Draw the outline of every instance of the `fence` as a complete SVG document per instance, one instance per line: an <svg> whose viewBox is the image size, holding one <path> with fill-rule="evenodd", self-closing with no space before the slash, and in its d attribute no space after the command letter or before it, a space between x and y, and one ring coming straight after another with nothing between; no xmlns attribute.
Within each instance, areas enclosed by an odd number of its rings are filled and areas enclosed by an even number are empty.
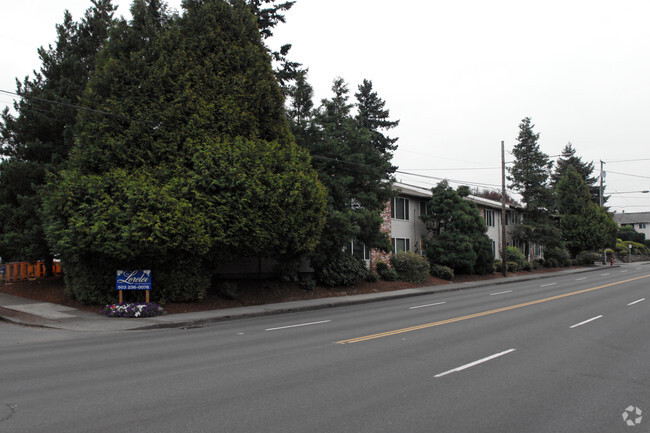
<svg viewBox="0 0 650 433"><path fill-rule="evenodd" d="M0 265L0 269L4 268L4 274L0 272L0 281L8 282L42 278L46 277L46 271L45 264L42 262L31 263L27 262L13 262ZM56 275L61 273L61 266L60 262L54 262L52 271Z"/></svg>

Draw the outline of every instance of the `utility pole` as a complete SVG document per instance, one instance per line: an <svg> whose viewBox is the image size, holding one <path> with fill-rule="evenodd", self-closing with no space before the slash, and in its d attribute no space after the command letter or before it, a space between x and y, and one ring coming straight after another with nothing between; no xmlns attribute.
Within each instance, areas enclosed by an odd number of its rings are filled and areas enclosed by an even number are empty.
<svg viewBox="0 0 650 433"><path fill-rule="evenodd" d="M600 185L599 204L602 209L603 203L603 179L605 175L605 173L603 169L603 167L605 163L604 161L600 160ZM604 247L602 253L603 254L602 261L602 265L606 265L607 260L606 255L606 250Z"/></svg>
<svg viewBox="0 0 650 433"><path fill-rule="evenodd" d="M501 250L502 272L504 277L508 276L507 275L507 267L506 254L507 250L506 239L506 198L505 175L505 162L504 141L501 141L501 150L502 172L502 191L501 208L502 206L501 225L502 232L501 241Z"/></svg>

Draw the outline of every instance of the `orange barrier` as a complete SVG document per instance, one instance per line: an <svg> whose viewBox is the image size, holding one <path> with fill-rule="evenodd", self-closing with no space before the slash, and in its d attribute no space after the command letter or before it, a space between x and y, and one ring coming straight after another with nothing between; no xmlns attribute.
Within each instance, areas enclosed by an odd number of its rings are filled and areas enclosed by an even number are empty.
<svg viewBox="0 0 650 433"><path fill-rule="evenodd" d="M40 261L35 263L23 262L13 262L0 265L0 266L5 268L4 274L0 274L0 281L17 281L40 278L44 278L46 274L45 269L45 264ZM53 273L56 275L61 273L61 262L53 262Z"/></svg>

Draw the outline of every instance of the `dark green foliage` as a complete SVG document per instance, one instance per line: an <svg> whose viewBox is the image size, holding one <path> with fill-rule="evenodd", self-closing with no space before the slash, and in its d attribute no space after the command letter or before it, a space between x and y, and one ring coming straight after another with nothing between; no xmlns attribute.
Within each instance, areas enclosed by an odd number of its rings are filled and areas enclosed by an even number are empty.
<svg viewBox="0 0 650 433"><path fill-rule="evenodd" d="M400 252L391 256L390 261L393 268L397 273L400 280L418 284L426 281L429 275L430 269L430 265L427 259L411 251Z"/></svg>
<svg viewBox="0 0 650 433"><path fill-rule="evenodd" d="M570 266L570 260L569 253L566 249L558 247L546 247L544 250L544 266L549 267Z"/></svg>
<svg viewBox="0 0 650 433"><path fill-rule="evenodd" d="M42 206L40 194L44 183L46 171L58 172L67 156L73 141L73 131L78 111L75 107L95 66L97 52L104 44L113 22L114 7L110 0L96 0L79 22L74 22L69 12L65 11L63 23L56 26L57 38L56 45L38 49L38 53L42 63L39 72L32 78L25 78L23 82L18 81L17 92L22 98L14 104L15 115L7 108L3 111L0 129L0 231L0 256L7 260L45 261L51 263L52 255L46 240L41 215Z"/></svg>
<svg viewBox="0 0 650 433"><path fill-rule="evenodd" d="M377 262L376 267L377 273L382 280L389 281L395 281L399 279L399 277L396 271L383 262Z"/></svg>
<svg viewBox="0 0 650 433"><path fill-rule="evenodd" d="M447 266L434 264L431 268L430 272L432 276L442 279L450 280L454 278L454 273L453 269Z"/></svg>
<svg viewBox="0 0 650 433"><path fill-rule="evenodd" d="M364 276L365 270L365 264L363 260L356 256L344 251L340 251L337 255L330 256L330 260L324 265L314 270L317 281L324 285L329 287L342 286L349 286L355 284L358 279Z"/></svg>
<svg viewBox="0 0 650 433"><path fill-rule="evenodd" d="M310 276L302 276L300 280L300 286L305 290L306 290L310 291L315 289L316 287L316 280Z"/></svg>
<svg viewBox="0 0 650 433"><path fill-rule="evenodd" d="M596 262L602 262L602 254L592 251L583 251L578 254L576 258L576 263L580 265L592 265Z"/></svg>
<svg viewBox="0 0 650 433"><path fill-rule="evenodd" d="M451 267L457 273L471 274L476 273L492 273L493 269L492 263L494 258L490 239L486 235L487 228L475 205L463 199L461 195L450 187L445 180L432 189L432 198L429 204L427 215L422 216L428 231L428 235L425 239L425 252L431 264L440 264Z"/></svg>
<svg viewBox="0 0 650 433"><path fill-rule="evenodd" d="M556 161L556 165L551 177L551 186L556 189L559 182L565 175L569 166L571 166L576 170L587 186L589 191L590 199L596 205L600 205L600 191L599 178L593 176L594 167L592 162L587 163L582 161L580 157L576 156L576 151L569 142L562 151L561 157ZM608 197L604 196L603 203L607 201Z"/></svg>
<svg viewBox="0 0 650 433"><path fill-rule="evenodd" d="M527 271L529 272L533 270L534 266L532 262L526 261L525 261L521 267L521 268L523 271Z"/></svg>
<svg viewBox="0 0 650 433"><path fill-rule="evenodd" d="M372 272L368 271L365 277L365 280L372 283L377 282L380 278L379 274L375 272Z"/></svg>
<svg viewBox="0 0 650 433"><path fill-rule="evenodd" d="M637 232L633 227L629 226L622 226L619 227L616 235L617 239L621 239L623 241L631 241L640 243L644 243L646 241L644 233Z"/></svg>
<svg viewBox="0 0 650 433"><path fill-rule="evenodd" d="M218 293L221 298L228 300L237 300L240 296L236 283L232 282L221 282L217 287Z"/></svg>
<svg viewBox="0 0 650 433"><path fill-rule="evenodd" d="M508 263L507 261L507 270L511 272L518 272L521 267L519 263L513 261L509 261Z"/></svg>
<svg viewBox="0 0 650 433"><path fill-rule="evenodd" d="M389 240L380 229L382 223L381 212L391 196L390 175L395 169L390 163L395 140L384 137L382 130L393 127L395 123L387 119L388 113L383 107L383 102L372 90L370 82L364 82L363 88L358 95L357 108L364 107L363 115L359 114L356 118L352 115L353 104L349 102L349 88L341 78L335 80L332 89L334 96L328 100L323 100L319 109L314 112L310 101L312 90L301 73L293 89L289 113L291 117L292 129L300 145L308 149L312 157L312 163L327 191L327 221L318 247L311 256L312 265L316 269L327 265L330 257L336 255L353 240L364 243L367 248L390 249Z"/></svg>
<svg viewBox="0 0 650 433"><path fill-rule="evenodd" d="M503 269L503 262L501 261L495 261L493 265L494 269L497 273L502 273ZM506 261L506 271L508 271L508 265Z"/></svg>
<svg viewBox="0 0 650 433"><path fill-rule="evenodd" d="M650 248L650 239L647 239L643 241L644 245L648 248Z"/></svg>
<svg viewBox="0 0 650 433"><path fill-rule="evenodd" d="M538 143L539 133L534 133L530 118L525 117L519 125L519 134L512 153L516 159L510 168L508 166L510 187L521 195L525 208L523 214L523 224L518 224L513 234L516 239L530 243L555 246L560 245L559 232L550 217L549 211L553 208L552 193L549 187L549 179L552 163L547 155L542 152Z"/></svg>
<svg viewBox="0 0 650 433"><path fill-rule="evenodd" d="M524 255L519 248L512 246L507 246L506 251L506 262L516 262L521 268L526 260Z"/></svg>
<svg viewBox="0 0 650 433"><path fill-rule="evenodd" d="M560 214L560 228L562 232L562 238L572 257L584 250L597 250L614 245L617 231L617 226L610 214L595 204L591 200L588 186L573 166L568 166L564 176L558 183L556 188L557 202L557 207Z"/></svg>
<svg viewBox="0 0 650 433"><path fill-rule="evenodd" d="M73 265L88 269L95 258L101 257L103 273L84 289L98 293L112 286L110 275L120 266L129 269L152 269L154 288L167 301L199 300L209 285L213 268L224 260L252 256L299 256L315 248L324 219L325 196L305 151L294 144L284 115L283 100L257 29L255 18L242 2L210 1L184 3L186 10L182 17L172 16L157 2L134 2L132 24L120 23L103 52L84 97L87 104L120 117L85 113L79 116L79 133L66 170L51 179L47 197L48 236L56 252L60 253L66 268ZM185 263L191 282L172 264Z"/></svg>

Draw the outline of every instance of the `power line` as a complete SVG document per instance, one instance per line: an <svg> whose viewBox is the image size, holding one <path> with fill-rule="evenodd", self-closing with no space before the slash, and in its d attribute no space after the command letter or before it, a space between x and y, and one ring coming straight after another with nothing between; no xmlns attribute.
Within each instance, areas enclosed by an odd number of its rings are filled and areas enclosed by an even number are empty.
<svg viewBox="0 0 650 433"><path fill-rule="evenodd" d="M650 179L650 177L648 176L637 175L624 173L617 172L606 170L607 173L609 173L621 175L625 176L641 178Z"/></svg>
<svg viewBox="0 0 650 433"><path fill-rule="evenodd" d="M157 124L150 121L134 119L129 117L105 111L82 106L65 102L51 100L31 95L22 95L17 93L4 90L0 89L0 93L15 96L22 98L31 99L51 104L59 105L89 112L117 118L123 120L131 122L139 122L147 124L153 126L157 126Z"/></svg>

